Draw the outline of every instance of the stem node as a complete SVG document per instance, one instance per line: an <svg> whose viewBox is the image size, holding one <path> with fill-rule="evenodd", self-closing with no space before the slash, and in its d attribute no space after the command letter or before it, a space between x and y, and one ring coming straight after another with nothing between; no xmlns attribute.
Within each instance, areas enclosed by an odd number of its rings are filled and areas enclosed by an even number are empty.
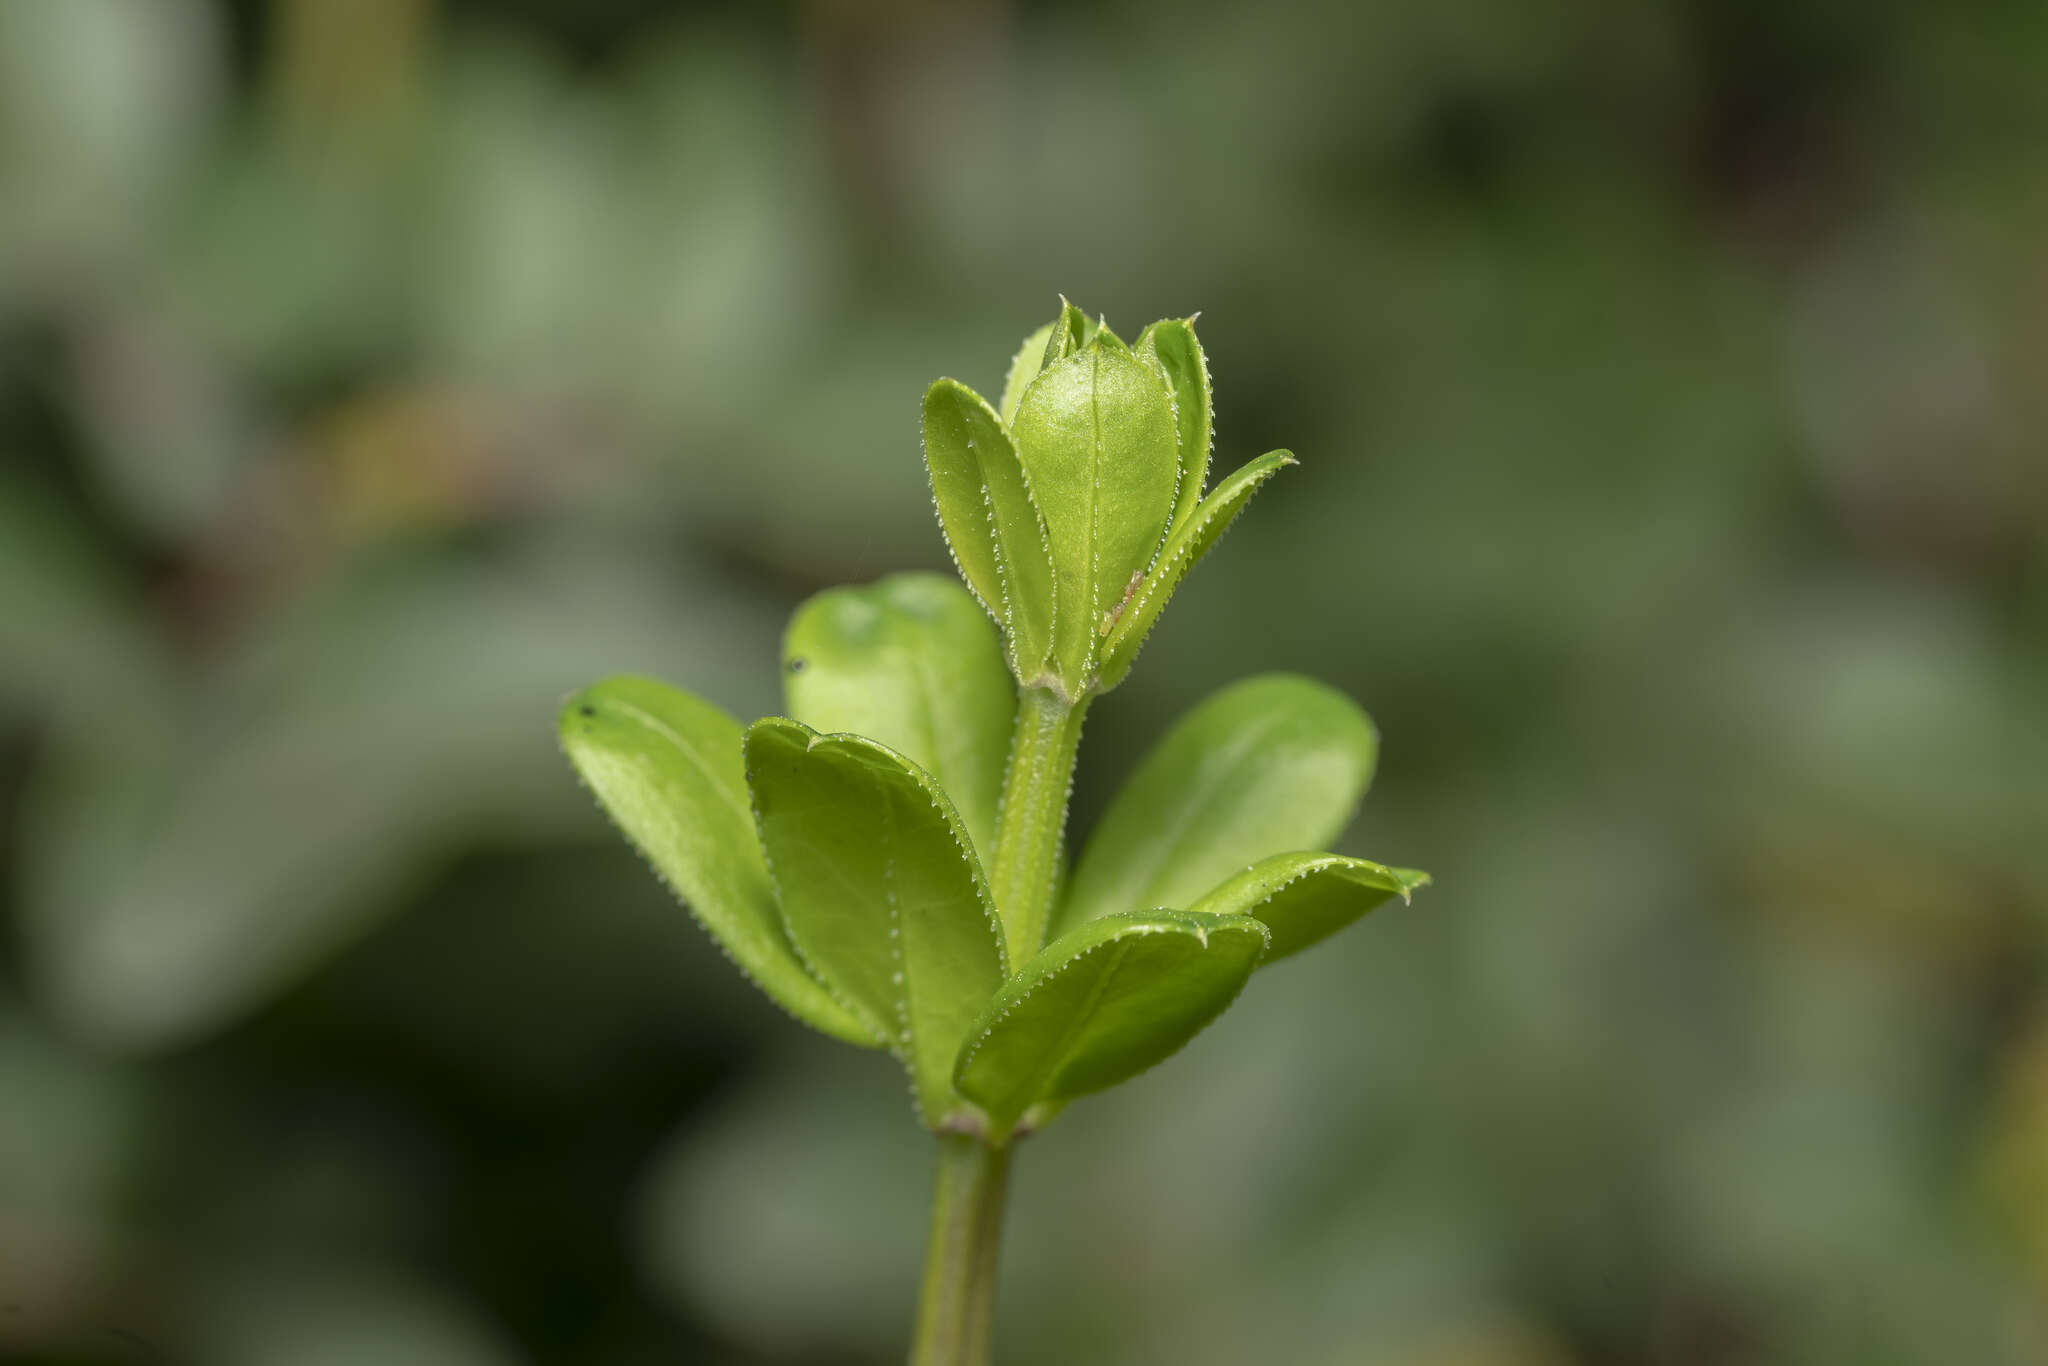
<svg viewBox="0 0 2048 1366"><path fill-rule="evenodd" d="M911 1366L988 1366L992 1330L997 1257L1011 1144L991 1145L982 1134L962 1132L951 1124L937 1134L938 1158L926 1260L910 1360ZM990 865L990 887L1002 921L1013 971L1041 946L1053 896L1086 699L1076 703L1049 688L1022 686Z"/></svg>

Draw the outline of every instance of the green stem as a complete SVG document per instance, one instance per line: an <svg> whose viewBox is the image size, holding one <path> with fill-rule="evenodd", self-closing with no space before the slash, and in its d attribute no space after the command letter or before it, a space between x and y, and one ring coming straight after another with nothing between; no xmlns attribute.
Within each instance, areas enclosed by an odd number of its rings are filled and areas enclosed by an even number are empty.
<svg viewBox="0 0 2048 1366"><path fill-rule="evenodd" d="M991 1147L977 1138L958 1134L940 1134L928 1247L909 1366L986 1366L990 1358L997 1257L1008 1171L1009 1147Z"/></svg>
<svg viewBox="0 0 2048 1366"><path fill-rule="evenodd" d="M992 1146L976 1136L941 1132L927 1255L910 1360L912 1366L987 1366L992 1332L996 1269L1010 1146ZM1022 688L990 867L991 890L1002 919L1013 968L1040 948L1055 888L1068 801L1086 703L1071 704L1047 688Z"/></svg>
<svg viewBox="0 0 2048 1366"><path fill-rule="evenodd" d="M991 891L1004 925L1013 970L1041 948L1055 886L1068 803L1087 700L1072 704L1047 688L1022 688L1020 693L990 874Z"/></svg>

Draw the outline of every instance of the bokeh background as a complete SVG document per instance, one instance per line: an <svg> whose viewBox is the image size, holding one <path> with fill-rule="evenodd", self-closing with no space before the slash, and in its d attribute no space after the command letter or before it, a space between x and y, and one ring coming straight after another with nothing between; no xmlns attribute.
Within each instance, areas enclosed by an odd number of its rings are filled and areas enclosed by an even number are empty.
<svg viewBox="0 0 2048 1366"><path fill-rule="evenodd" d="M944 562L916 443L919 395L942 372L992 390L1016 341L1066 293L1123 328L1197 309L1218 380L1220 466L1282 444L1302 454L1178 598L1131 682L1092 713L1074 819L1082 827L1175 714L1223 682L1270 667L1316 674L1363 699L1385 735L1381 778L1343 849L1436 871L1438 887L1266 978L1184 1057L1071 1113L1019 1159L1002 1306L1002 1359L1093 1366L1889 1366L2048 1362L2048 5L1745 0L656 3L652 0L0 0L0 1361L69 1366L758 1366L899 1361L922 1234L928 1153L891 1064L805 1034L745 986L598 817L553 748L552 711L573 685L625 668L665 676L748 716L776 710L780 624L810 590Z"/></svg>

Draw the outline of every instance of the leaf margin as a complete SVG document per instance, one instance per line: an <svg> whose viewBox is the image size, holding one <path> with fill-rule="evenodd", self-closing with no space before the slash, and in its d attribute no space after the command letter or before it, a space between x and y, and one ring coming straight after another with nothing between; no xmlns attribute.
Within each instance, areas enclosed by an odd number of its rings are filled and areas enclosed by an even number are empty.
<svg viewBox="0 0 2048 1366"><path fill-rule="evenodd" d="M576 691L563 701L557 716L557 740L578 779L610 824L742 976L792 1018L834 1038L861 1048L883 1049L887 1038L860 1013L847 1008L810 970L790 942L756 836L751 838L752 853L762 861L770 899L767 912L786 958L758 951L722 923L731 914L703 905L704 898L689 893L628 828L575 753L571 727L594 718L596 706L617 706L639 713L638 727L665 733L701 772L706 765L668 725L636 703L613 700L608 694L623 686L650 687L669 693L730 726L736 743L746 730L729 713L697 695L648 676L625 673L607 676ZM745 806L746 790L743 777L738 795Z"/></svg>
<svg viewBox="0 0 2048 1366"><path fill-rule="evenodd" d="M1403 904L1411 904L1413 893L1433 884L1432 876L1423 870L1392 867L1362 858L1327 852L1292 852L1273 855L1224 880L1189 904L1189 910L1214 914L1246 914L1263 921L1273 936L1261 968L1313 947L1399 896ZM1379 895L1341 921L1301 938L1259 913L1261 907L1270 906L1291 891L1327 877Z"/></svg>
<svg viewBox="0 0 2048 1366"><path fill-rule="evenodd" d="M1028 1114L1121 1084L1177 1054L1236 1002L1271 942L1271 931L1253 916L1217 915L1164 908L1093 918L1042 948L1012 974L984 1009L959 1049L953 1072L955 1091L981 1108L991 1142L1005 1142ZM1132 942L1163 934L1192 936L1208 951L1212 935L1255 934L1258 943L1227 993L1177 1040L1121 1077L1060 1095L1049 1092L1061 1064L1056 1060L1039 1068L1037 1082L1021 1100L1013 1093L999 1106L976 1093L971 1078L975 1063L998 1032L1034 994L1103 949L1122 949L1108 972L1113 975ZM1060 1047L1065 1047L1082 1021L1068 1020L1061 1027Z"/></svg>
<svg viewBox="0 0 2048 1366"><path fill-rule="evenodd" d="M754 735L774 733L781 740L802 740L806 755L826 746L852 752L851 757L864 764L878 763L908 778L938 812L965 867L994 952L996 973L990 992L998 991L1012 976L1004 930L984 872L965 827L949 797L930 775L902 754L869 737L843 732L823 734L792 718L769 715L745 727L750 748ZM789 917L784 905L785 926L792 949L814 979L845 1010L875 1025L887 1050L903 1064L910 1081L914 1106L928 1128L938 1129L954 1121L954 1107L943 1103L960 1099L951 1082L946 1048L935 1047L932 1075L943 1079L943 1096L928 1095L916 1038L909 1026L899 1031L872 1019L868 1006L851 998L836 969L815 961ZM748 784L765 863L780 898L782 885L768 841L749 748Z"/></svg>

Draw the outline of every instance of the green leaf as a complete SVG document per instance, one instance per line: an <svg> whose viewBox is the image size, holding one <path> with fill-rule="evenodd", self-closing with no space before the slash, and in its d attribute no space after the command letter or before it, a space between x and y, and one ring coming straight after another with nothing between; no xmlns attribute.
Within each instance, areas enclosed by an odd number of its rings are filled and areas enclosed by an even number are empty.
<svg viewBox="0 0 2048 1366"><path fill-rule="evenodd" d="M1190 910L1214 914L1251 914L1267 925L1272 943L1263 961L1269 963L1307 948L1366 914L1395 895L1407 902L1413 891L1430 883L1429 874L1329 853L1286 853L1267 858L1220 884L1193 904Z"/></svg>
<svg viewBox="0 0 2048 1366"><path fill-rule="evenodd" d="M938 574L906 572L865 587L834 588L812 597L792 618L783 647L784 689L789 715L818 732L853 732L893 748L932 776L951 799L976 848L985 857L992 851L996 816L1018 697L995 628L976 600L957 580Z"/></svg>
<svg viewBox="0 0 2048 1366"><path fill-rule="evenodd" d="M1020 681L1041 676L1052 642L1056 604L1048 529L1009 434L981 396L956 381L941 378L927 391L923 412L924 447L935 503L945 536L963 578L1006 630L1011 664Z"/></svg>
<svg viewBox="0 0 2048 1366"><path fill-rule="evenodd" d="M1175 1053L1234 1000L1266 948L1269 932L1253 917L1206 915L1158 910L1106 917L1081 927L1035 955L989 1004L960 1055L954 1079L960 1092L984 1107L994 1139L1001 1140L1032 1105L1054 1104L1122 1082Z"/></svg>
<svg viewBox="0 0 2048 1366"><path fill-rule="evenodd" d="M1006 373L999 411L1003 425L1007 428L1012 422L1025 390L1042 370L1047 349L1055 324L1050 322L1034 330L1024 341L1013 357Z"/></svg>
<svg viewBox="0 0 2048 1366"><path fill-rule="evenodd" d="M619 828L746 975L800 1021L865 1048L883 1046L882 1032L835 1001L799 960L785 931L749 809L742 759L742 733L737 721L706 701L653 680L620 675L572 695L559 716L560 742L581 777Z"/></svg>
<svg viewBox="0 0 2048 1366"><path fill-rule="evenodd" d="M1378 748L1370 720L1348 697L1308 678L1277 674L1251 678L1221 690L1188 713L1161 739L1118 793L1082 851L1067 900L1055 921L1053 934L1096 917L1153 905L1188 905L1221 880L1275 853L1323 845L1347 824L1372 774Z"/></svg>
<svg viewBox="0 0 2048 1366"><path fill-rule="evenodd" d="M1173 508L1179 467L1171 400L1158 373L1125 351L1093 345L1049 367L1027 388L1011 433L1050 537L1055 599L1053 664L1069 695L1078 695L1091 681L1098 645L1118 609L1154 560Z"/></svg>
<svg viewBox="0 0 2048 1366"><path fill-rule="evenodd" d="M839 1000L886 1035L909 1073L921 1117L930 1128L943 1125L955 1107L950 1068L967 1030L1008 973L1001 932L981 871L950 802L926 774L873 740L851 735L819 735L796 721L768 717L748 729L745 740L746 771L753 793L758 826L791 940L805 963Z"/></svg>
<svg viewBox="0 0 2048 1366"><path fill-rule="evenodd" d="M1062 298L1060 315L1053 321L1036 329L1027 337L1013 357L1007 371L999 409L1001 419L1006 428L1012 424L1025 391L1047 366L1074 353L1099 338L1123 350L1129 350L1101 319L1091 320L1078 308Z"/></svg>
<svg viewBox="0 0 2048 1366"><path fill-rule="evenodd" d="M1174 398L1181 474L1175 510L1169 527L1175 530L1183 526L1201 500L1206 481L1213 440L1213 395L1206 357L1196 337L1191 320L1171 319L1153 323L1140 334L1135 352L1161 374Z"/></svg>
<svg viewBox="0 0 2048 1366"><path fill-rule="evenodd" d="M1156 562L1117 614L1102 646L1099 691L1107 691L1119 685L1128 674L1140 648L1182 580L1226 532L1255 492L1281 469L1297 463L1291 453L1283 450L1264 454L1231 473L1170 535Z"/></svg>
<svg viewBox="0 0 2048 1366"><path fill-rule="evenodd" d="M1082 349L1090 339L1093 325L1085 313L1062 296L1060 311L1048 331L1046 348L1040 362L1041 372Z"/></svg>

